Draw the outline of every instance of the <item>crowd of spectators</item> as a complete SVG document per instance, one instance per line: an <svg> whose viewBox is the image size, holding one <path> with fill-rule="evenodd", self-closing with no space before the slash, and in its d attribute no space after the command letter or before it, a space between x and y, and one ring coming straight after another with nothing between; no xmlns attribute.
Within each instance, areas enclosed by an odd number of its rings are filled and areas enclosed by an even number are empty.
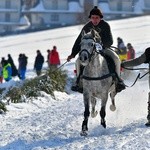
<svg viewBox="0 0 150 150"><path fill-rule="evenodd" d="M28 62L28 58L25 53L20 53L18 57L18 66L17 68L11 55L11 54L6 55L9 57L7 59L4 57L1 58L0 67L0 83L7 82L11 80L12 78L17 76L20 80L22 80L26 79L26 74ZM48 49L47 52L48 52L47 56L47 60L46 61L48 64L48 68L51 69L57 69L58 65L60 65L60 59L58 51L56 46L53 46L53 49L51 50ZM33 68L35 71L37 76L39 76L43 73L42 72L44 61L45 60L40 50L38 50L36 51L37 55L36 54L34 64Z"/></svg>

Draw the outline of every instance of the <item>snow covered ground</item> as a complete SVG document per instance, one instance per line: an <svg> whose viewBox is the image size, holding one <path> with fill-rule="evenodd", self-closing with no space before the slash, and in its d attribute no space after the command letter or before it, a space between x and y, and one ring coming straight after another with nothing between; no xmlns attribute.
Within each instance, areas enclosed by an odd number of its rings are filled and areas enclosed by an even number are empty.
<svg viewBox="0 0 150 150"><path fill-rule="evenodd" d="M98 114L96 118L89 118L89 135L86 137L80 137L81 126L83 119L84 106L83 105L82 94L68 90L68 93L64 93L56 91L55 95L57 99L55 100L49 95L43 93L43 97L39 97L31 102L15 104L12 103L7 106L9 112L0 115L0 150L69 150L146 150L150 149L150 128L145 127L147 112L147 105L149 88L148 81L148 75L137 82L133 87L129 87L116 96L116 104L117 108L115 112L109 111L110 99L108 101L106 119L107 127L105 130L100 124L100 118ZM47 53L47 49L52 49L53 45L56 45L60 54L61 61L62 65L66 60L67 56L69 55L74 42L82 27L82 25L78 26L75 26L39 32L5 37L0 37L0 56L7 58L7 54L10 53L14 59L15 64L18 65L17 59L20 53L25 53L28 57L28 62L27 79L36 76L35 72L33 70L33 65L35 58L37 49L41 50L41 51L44 56L46 61ZM146 47L150 46L150 16L149 16L113 21L108 22L111 26L114 39L114 46L116 46L116 40L118 36L122 38L126 44L131 41L136 51L136 57L142 53ZM134 81L138 73L144 74L146 70L144 71L133 71L127 76L122 75L125 79L125 83L130 86ZM63 67L68 71L68 76L70 79L74 77L74 72L73 74L75 58ZM1 84L0 87L4 86L8 86L15 83L14 82L19 79L15 78L8 83ZM149 67L145 64L138 67ZM44 67L47 67L47 63L45 62ZM66 88L69 89L69 83ZM99 112L99 108L97 104L97 109Z"/></svg>

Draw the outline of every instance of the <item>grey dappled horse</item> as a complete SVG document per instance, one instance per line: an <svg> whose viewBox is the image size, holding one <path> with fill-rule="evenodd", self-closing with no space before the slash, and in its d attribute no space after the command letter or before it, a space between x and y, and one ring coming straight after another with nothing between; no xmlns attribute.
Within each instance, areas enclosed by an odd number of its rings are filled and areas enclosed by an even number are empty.
<svg viewBox="0 0 150 150"><path fill-rule="evenodd" d="M97 113L95 109L96 103L96 98L101 100L101 106L100 110L101 124L104 128L106 128L106 124L105 119L106 112L105 111L109 93L111 98L112 104L109 108L113 111L116 109L115 104L115 100L114 98L116 94L115 85L112 76L109 72L108 66L106 60L102 55L102 48L100 44L101 43L101 39L99 35L95 30L91 30L92 31L86 34L85 32L82 33L81 46L81 50L79 53L79 60L82 65L85 66L84 69L82 77L83 83L83 94L85 110L84 113L84 119L82 125L82 129L81 133L82 137L87 135L88 127L88 120L90 113L90 103L92 107L91 112L91 118L96 117Z"/></svg>

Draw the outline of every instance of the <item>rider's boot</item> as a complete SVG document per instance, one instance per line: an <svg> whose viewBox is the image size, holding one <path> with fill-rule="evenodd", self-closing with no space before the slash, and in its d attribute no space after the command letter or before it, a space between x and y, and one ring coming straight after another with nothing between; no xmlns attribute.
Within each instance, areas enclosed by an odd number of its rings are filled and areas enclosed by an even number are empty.
<svg viewBox="0 0 150 150"><path fill-rule="evenodd" d="M78 76L76 82L74 83L76 84L72 86L71 89L73 91L78 91L79 87L79 84L80 76Z"/></svg>
<svg viewBox="0 0 150 150"><path fill-rule="evenodd" d="M79 85L80 77L79 75L77 78L76 84L71 87L72 92L73 91L77 91L81 93L83 93L83 87L82 89Z"/></svg>
<svg viewBox="0 0 150 150"><path fill-rule="evenodd" d="M126 86L123 81L117 74L116 72L116 91L117 93L120 92L126 88Z"/></svg>
<svg viewBox="0 0 150 150"><path fill-rule="evenodd" d="M75 86L74 84L71 88L72 91L77 91L81 93L83 93L83 87L80 87L79 84L81 79L80 79L83 72L83 67L80 67L80 72L78 76L77 77L77 81L76 79Z"/></svg>

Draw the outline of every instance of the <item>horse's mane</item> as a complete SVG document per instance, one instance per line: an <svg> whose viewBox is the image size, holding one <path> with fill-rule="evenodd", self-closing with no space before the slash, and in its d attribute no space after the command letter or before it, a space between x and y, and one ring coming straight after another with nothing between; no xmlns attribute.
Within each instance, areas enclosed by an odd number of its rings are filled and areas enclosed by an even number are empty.
<svg viewBox="0 0 150 150"><path fill-rule="evenodd" d="M82 39L92 39L90 38L94 39L95 42L100 43L101 42L101 38L99 34L95 29L91 29L90 32L86 33L85 32L83 29L82 34Z"/></svg>

